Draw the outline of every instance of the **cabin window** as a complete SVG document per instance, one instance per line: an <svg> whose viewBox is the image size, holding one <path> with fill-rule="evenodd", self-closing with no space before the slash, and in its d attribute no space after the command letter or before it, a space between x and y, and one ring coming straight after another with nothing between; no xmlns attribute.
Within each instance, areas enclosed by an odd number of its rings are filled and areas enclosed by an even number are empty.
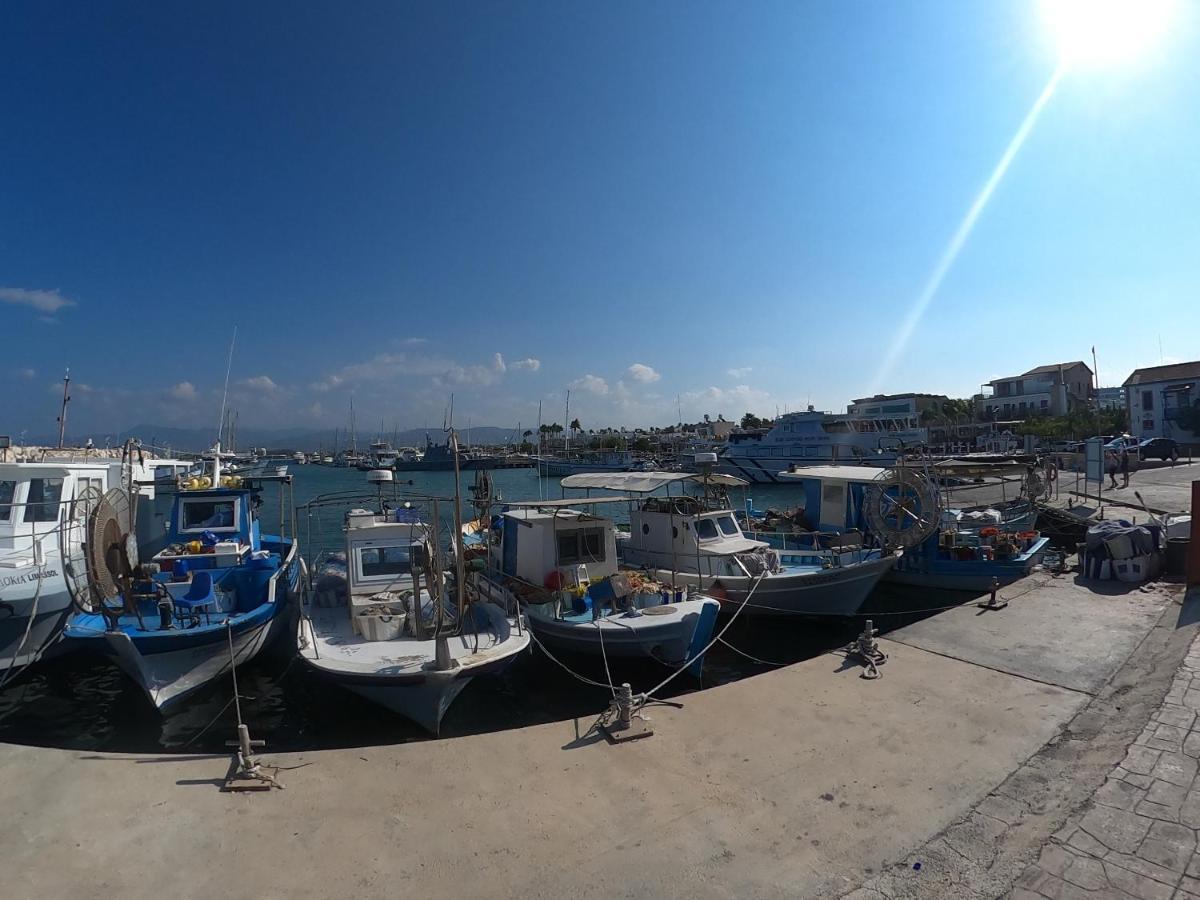
<svg viewBox="0 0 1200 900"><path fill-rule="evenodd" d="M699 539L704 540L717 539L718 533L716 523L710 519L699 519L696 523L696 532Z"/></svg>
<svg viewBox="0 0 1200 900"><path fill-rule="evenodd" d="M845 484L836 482L822 484L822 508L828 510L828 513L822 513L822 521L831 520L842 513L846 502L845 493Z"/></svg>
<svg viewBox="0 0 1200 900"><path fill-rule="evenodd" d="M604 533L602 529L597 528L576 531L560 532L557 537L558 565L561 566L592 562L603 562L605 558Z"/></svg>
<svg viewBox="0 0 1200 900"><path fill-rule="evenodd" d="M227 500L216 500L199 499L183 501L181 531L219 530L232 531L236 530L236 501L231 499Z"/></svg>
<svg viewBox="0 0 1200 900"><path fill-rule="evenodd" d="M362 577L395 576L411 574L411 551L409 546L388 546L385 547L362 548L357 551L359 568Z"/></svg>
<svg viewBox="0 0 1200 900"><path fill-rule="evenodd" d="M25 507L24 522L33 523L56 522L58 518L58 512L63 486L63 478L32 478L30 482Z"/></svg>
<svg viewBox="0 0 1200 900"><path fill-rule="evenodd" d="M732 516L723 516L717 520L722 533L727 536L735 536L739 534L739 530L737 525Z"/></svg>
<svg viewBox="0 0 1200 900"><path fill-rule="evenodd" d="M84 518L94 510L104 492L104 483L102 478L78 478L76 482L76 493L72 503L72 517L78 519Z"/></svg>
<svg viewBox="0 0 1200 900"><path fill-rule="evenodd" d="M10 480L2 480L0 483L0 522L5 522L9 521L11 517L12 507L16 486L16 481Z"/></svg>

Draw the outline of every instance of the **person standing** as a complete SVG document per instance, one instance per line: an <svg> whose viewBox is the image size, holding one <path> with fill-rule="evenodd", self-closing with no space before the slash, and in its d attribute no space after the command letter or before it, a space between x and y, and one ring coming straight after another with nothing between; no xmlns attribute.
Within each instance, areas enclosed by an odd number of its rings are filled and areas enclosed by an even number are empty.
<svg viewBox="0 0 1200 900"><path fill-rule="evenodd" d="M1118 467L1118 460L1115 452L1108 449L1105 453L1105 468L1111 480L1110 489L1114 489L1118 487L1116 479L1116 475Z"/></svg>
<svg viewBox="0 0 1200 900"><path fill-rule="evenodd" d="M1123 478L1123 482L1122 487L1128 487L1130 480L1130 466L1131 464L1130 455L1127 447L1121 449L1119 466Z"/></svg>

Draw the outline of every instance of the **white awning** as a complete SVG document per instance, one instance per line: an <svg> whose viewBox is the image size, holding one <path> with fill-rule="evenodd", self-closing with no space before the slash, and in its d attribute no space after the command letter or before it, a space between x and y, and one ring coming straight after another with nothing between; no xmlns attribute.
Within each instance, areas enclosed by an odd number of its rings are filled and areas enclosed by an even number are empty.
<svg viewBox="0 0 1200 900"><path fill-rule="evenodd" d="M855 482L870 482L882 477L891 470L883 468L866 466L847 466L828 465L824 466L799 467L794 470L779 472L776 476L782 480L835 480Z"/></svg>
<svg viewBox="0 0 1200 900"><path fill-rule="evenodd" d="M619 503L630 503L628 496L598 496L596 497L576 497L542 500L508 501L500 501L497 505L512 508L530 508L535 509L542 508L551 509L598 504Z"/></svg>
<svg viewBox="0 0 1200 900"><path fill-rule="evenodd" d="M566 476L561 481L562 487L567 488L615 490L633 493L649 493L676 482L690 481L732 487L746 486L748 482L733 476L721 474L706 475L689 472L602 472L598 473L582 473Z"/></svg>

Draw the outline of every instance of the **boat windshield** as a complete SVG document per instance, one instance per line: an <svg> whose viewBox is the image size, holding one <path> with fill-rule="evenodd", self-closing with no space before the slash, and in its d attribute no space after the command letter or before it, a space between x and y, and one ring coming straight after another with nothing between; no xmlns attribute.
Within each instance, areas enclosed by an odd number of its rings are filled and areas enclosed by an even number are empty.
<svg viewBox="0 0 1200 900"><path fill-rule="evenodd" d="M362 577L394 576L410 574L411 570L411 552L409 546L396 545L392 546L362 548L358 550L358 563Z"/></svg>
<svg viewBox="0 0 1200 900"><path fill-rule="evenodd" d="M10 520L11 516L13 499L15 494L16 481L12 480L2 480L0 483L0 522L6 522Z"/></svg>
<svg viewBox="0 0 1200 900"><path fill-rule="evenodd" d="M57 522L63 484L63 478L32 478L30 482L25 506L24 521L29 523Z"/></svg>
<svg viewBox="0 0 1200 900"><path fill-rule="evenodd" d="M718 537L717 524L711 519L704 518L696 520L696 533L700 540L705 540L714 539Z"/></svg>
<svg viewBox="0 0 1200 900"><path fill-rule="evenodd" d="M727 536L736 536L740 533L738 527L732 516L726 515L717 520L722 533Z"/></svg>

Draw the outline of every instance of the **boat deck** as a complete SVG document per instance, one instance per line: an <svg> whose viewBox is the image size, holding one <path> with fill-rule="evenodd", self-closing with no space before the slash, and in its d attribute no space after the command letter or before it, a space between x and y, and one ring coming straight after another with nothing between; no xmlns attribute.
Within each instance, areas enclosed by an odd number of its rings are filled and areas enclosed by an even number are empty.
<svg viewBox="0 0 1200 900"><path fill-rule="evenodd" d="M309 607L300 624L300 652L306 661L318 668L336 672L396 676L408 674L419 675L435 657L436 641L432 638L419 640L407 634L393 640L371 641L354 631L347 607ZM499 608L477 605L475 622L478 632L470 631L470 621L464 634L453 634L447 639L451 658L462 667L490 661L494 656L507 654L511 650L509 625Z"/></svg>

